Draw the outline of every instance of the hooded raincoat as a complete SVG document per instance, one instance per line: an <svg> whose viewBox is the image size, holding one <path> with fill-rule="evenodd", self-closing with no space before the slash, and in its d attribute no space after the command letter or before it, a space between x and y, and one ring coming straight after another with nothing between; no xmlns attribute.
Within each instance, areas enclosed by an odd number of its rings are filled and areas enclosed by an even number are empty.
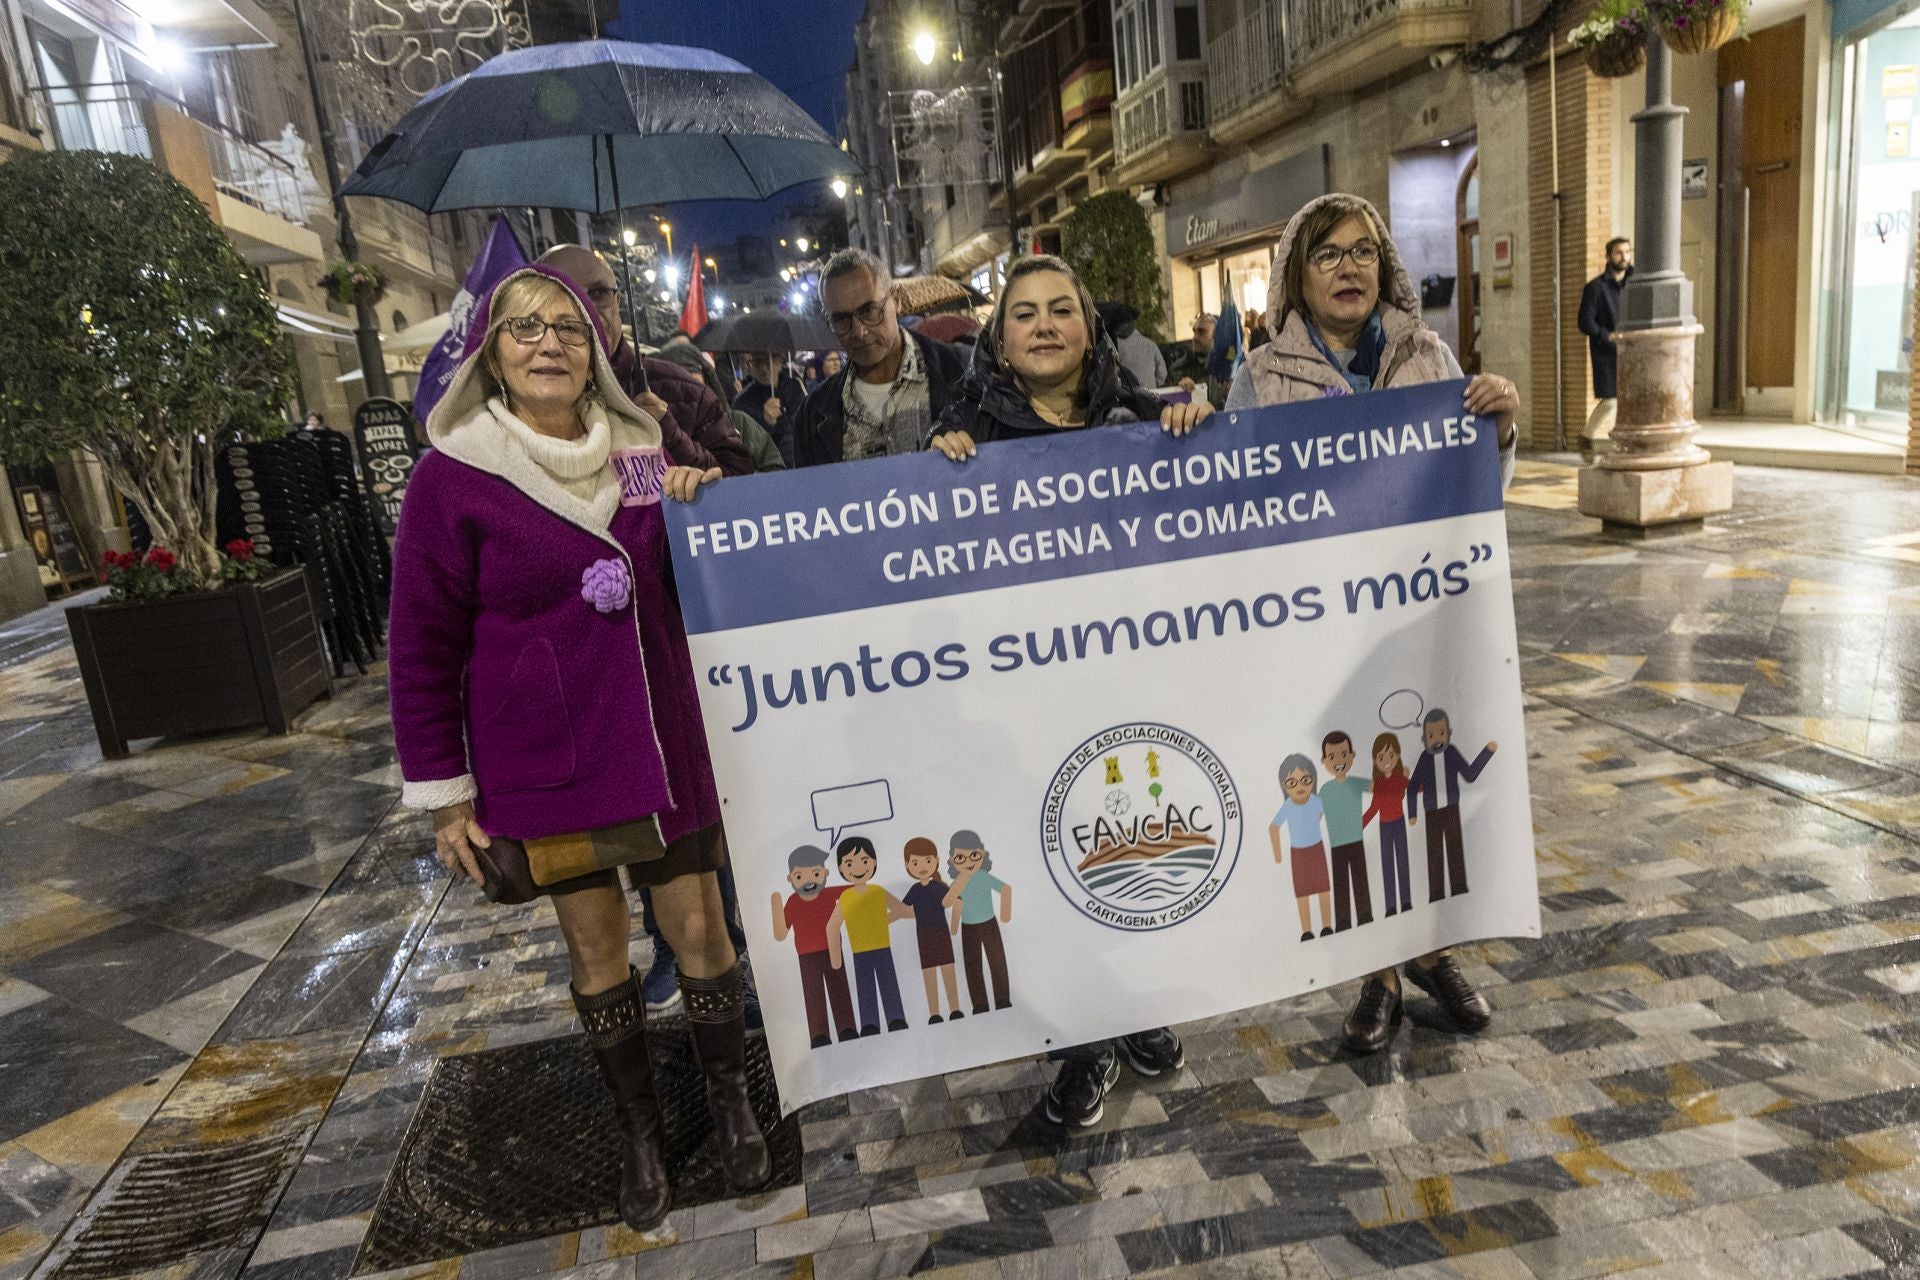
<svg viewBox="0 0 1920 1280"><path fill-rule="evenodd" d="M624 394L600 339L591 346L597 396L582 408L592 438L605 426L609 449L590 498L563 486L518 443L519 425L500 396L489 396L479 358L501 290L531 272L561 283L599 334L596 312L562 275L533 266L508 278L488 297L472 329L464 362L426 424L434 449L416 467L402 511L395 547L390 632L390 698L406 804L428 810L472 800L479 825L489 834L524 839L578 832L653 818L663 845L718 823L720 812L683 625L670 589L661 482L668 463L659 426Z"/></svg>
<svg viewBox="0 0 1920 1280"><path fill-rule="evenodd" d="M1234 376L1225 408L1235 410L1355 393L1356 380L1375 390L1460 378L1464 374L1449 347L1421 320L1419 295L1389 238L1381 246L1379 303L1369 332L1346 364L1339 363L1302 312L1289 306L1286 294L1286 265L1297 248L1295 239L1305 219L1324 203L1343 200L1365 210L1380 228L1386 224L1372 205L1359 197L1335 194L1313 199L1291 218L1276 248L1270 279L1268 306L1271 341L1251 351ZM1503 483L1511 480L1518 432L1501 453Z"/></svg>

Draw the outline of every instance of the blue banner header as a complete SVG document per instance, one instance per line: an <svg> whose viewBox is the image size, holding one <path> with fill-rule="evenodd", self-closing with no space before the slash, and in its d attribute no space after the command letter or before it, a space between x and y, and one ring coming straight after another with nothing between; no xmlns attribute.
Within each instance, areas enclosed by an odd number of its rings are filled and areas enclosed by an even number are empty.
<svg viewBox="0 0 1920 1280"><path fill-rule="evenodd" d="M706 487L693 504L665 503L675 572L687 630L698 634L1343 535L1500 509L1502 501L1495 427L1463 412L1464 380L1212 416L1195 433L1175 440L1154 423L1063 433L1056 438L986 445L965 465L931 452L722 481Z"/></svg>

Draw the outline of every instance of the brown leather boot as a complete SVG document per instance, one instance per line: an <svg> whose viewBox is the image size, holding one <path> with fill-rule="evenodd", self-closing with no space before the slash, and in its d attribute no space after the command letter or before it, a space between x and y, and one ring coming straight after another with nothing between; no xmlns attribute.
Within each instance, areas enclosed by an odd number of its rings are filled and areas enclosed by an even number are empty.
<svg viewBox="0 0 1920 1280"><path fill-rule="evenodd" d="M725 1179L733 1190L744 1193L764 1187L772 1175L770 1153L750 1103L746 1078L743 980L738 961L733 968L716 978L698 979L682 974L679 981L685 1004L691 1040L706 1080L709 1108L718 1129L720 1165Z"/></svg>
<svg viewBox="0 0 1920 1280"><path fill-rule="evenodd" d="M630 969L628 980L605 992L586 997L572 990L574 1003L606 1084L613 1095L624 1136L622 1182L618 1204L623 1223L635 1231L649 1231L663 1222L672 1206L672 1192L662 1153L663 1124L644 1028L644 1004L637 972Z"/></svg>

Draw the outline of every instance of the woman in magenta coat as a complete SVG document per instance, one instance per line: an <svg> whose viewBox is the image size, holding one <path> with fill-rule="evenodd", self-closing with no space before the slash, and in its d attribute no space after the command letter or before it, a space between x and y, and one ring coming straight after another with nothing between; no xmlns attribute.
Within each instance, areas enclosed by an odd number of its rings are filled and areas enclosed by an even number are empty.
<svg viewBox="0 0 1920 1280"><path fill-rule="evenodd" d="M627 1135L620 1212L635 1230L656 1226L672 1203L661 1151L661 1116L644 1035L644 1001L628 956L629 910L618 872L651 889L658 919L681 964L681 985L729 1180L741 1191L764 1185L771 1173L768 1150L747 1098L741 969L724 926L716 873L727 853L683 627L670 591L661 494L686 498L708 473L670 466L657 424L620 390L593 310L557 272L534 266L504 280L475 314L463 364L427 423L434 449L414 470L395 542L390 641L391 710L408 805L432 811L440 861L480 883L495 839L521 840L559 918L571 960L573 997Z"/></svg>

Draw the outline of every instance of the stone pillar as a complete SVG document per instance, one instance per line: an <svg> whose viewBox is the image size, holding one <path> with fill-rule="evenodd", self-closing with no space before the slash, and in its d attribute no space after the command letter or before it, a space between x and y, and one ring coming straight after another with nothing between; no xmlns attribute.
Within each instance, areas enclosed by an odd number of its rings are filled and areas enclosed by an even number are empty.
<svg viewBox="0 0 1920 1280"><path fill-rule="evenodd" d="M1732 464L1714 461L1694 443L1693 393L1696 346L1702 330L1693 313L1693 287L1680 268L1680 174L1684 109L1671 101L1671 53L1656 31L1649 33L1645 108L1634 116L1636 149L1635 272L1623 289L1621 326L1615 336L1619 359L1619 399L1611 451L1579 476L1579 511L1602 519L1608 531L1638 536L1656 530L1697 525L1707 516L1731 510Z"/></svg>
<svg viewBox="0 0 1920 1280"><path fill-rule="evenodd" d="M40 582L37 559L27 542L16 508L16 501L10 485L0 484L0 543L0 622L37 609L47 604L46 590ZM7 479L4 469L0 469L0 483Z"/></svg>

